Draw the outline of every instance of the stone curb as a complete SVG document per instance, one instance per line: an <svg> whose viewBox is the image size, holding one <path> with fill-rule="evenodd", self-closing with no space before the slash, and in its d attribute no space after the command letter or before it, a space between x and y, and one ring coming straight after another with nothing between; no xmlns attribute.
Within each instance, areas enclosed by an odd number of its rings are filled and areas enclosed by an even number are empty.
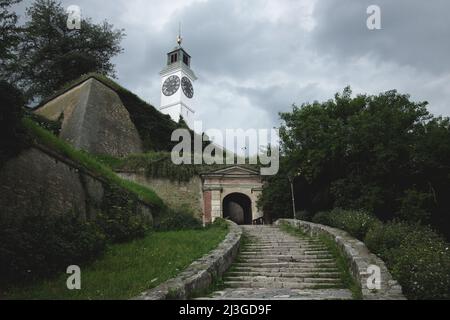
<svg viewBox="0 0 450 320"><path fill-rule="evenodd" d="M229 232L225 238L216 249L197 260L187 267L187 269L174 278L170 279L156 287L145 292L141 293L141 295L131 300L183 300L188 299L194 294L207 290L213 284L214 280L220 278L229 268L239 252L242 232L241 228L233 222L226 220L229 224Z"/></svg>
<svg viewBox="0 0 450 320"><path fill-rule="evenodd" d="M275 222L276 226L285 223L300 229L311 236L318 235L324 235L334 240L345 257L351 266L351 274L359 283L362 290L362 295L364 300L404 300L405 298L402 293L402 289L396 280L393 279L384 262L377 256L369 251L364 243L352 237L345 231L327 226L299 220L285 219L280 219ZM367 288L367 280L370 275L367 268L371 265L379 266L381 273L381 289L377 290L371 290Z"/></svg>

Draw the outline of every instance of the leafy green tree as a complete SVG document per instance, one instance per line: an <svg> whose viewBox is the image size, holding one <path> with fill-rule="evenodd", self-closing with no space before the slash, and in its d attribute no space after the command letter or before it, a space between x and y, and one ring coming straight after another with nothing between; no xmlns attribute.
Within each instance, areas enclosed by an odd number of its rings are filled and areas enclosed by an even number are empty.
<svg viewBox="0 0 450 320"><path fill-rule="evenodd" d="M280 218L292 218L292 200L290 190L290 184L288 178L288 174L286 170L286 165L284 165L285 159L281 157L280 162L280 169L277 175L271 176L268 177L266 183L267 187L263 189L261 197L258 200L258 208L264 212L264 218L267 224Z"/></svg>
<svg viewBox="0 0 450 320"><path fill-rule="evenodd" d="M448 118L434 118L427 110L427 102L413 102L408 95L400 94L394 90L375 95L358 95L353 98L350 88L345 88L341 94L336 94L333 100L303 104L299 107L294 106L292 112L281 113L282 124L280 132L287 173L300 171L307 184L307 193L309 200L300 202L306 210L314 212L339 207L358 210L362 209L374 213L383 220L398 218L414 222L431 223L450 237L450 201L446 195L450 194L450 127ZM269 182L263 194L262 202L271 197L273 192L278 192L279 184ZM286 201L284 208L290 206ZM289 194L289 188L284 193Z"/></svg>
<svg viewBox="0 0 450 320"><path fill-rule="evenodd" d="M4 80L8 79L8 68L16 56L14 50L17 46L20 40L19 33L17 25L18 17L16 13L10 11L12 5L19 3L22 0L0 0L0 79Z"/></svg>
<svg viewBox="0 0 450 320"><path fill-rule="evenodd" d="M0 94L1 100L0 107L0 167L11 157L17 154L21 149L23 141L23 133L21 129L20 122L23 114L22 110L24 103L22 93L6 81L0 79Z"/></svg>
<svg viewBox="0 0 450 320"><path fill-rule="evenodd" d="M22 32L22 40L18 49L20 64L16 64L15 72L21 86L24 90L28 99L38 99L48 96L68 82L78 78L83 74L94 72L115 77L114 65L110 60L122 51L120 43L124 35L124 30L113 29L113 26L105 21L100 24L95 24L89 19L82 19L80 29L69 30L67 26L68 15L61 4L54 0L37 0L26 10L26 15L29 20L24 24Z"/></svg>

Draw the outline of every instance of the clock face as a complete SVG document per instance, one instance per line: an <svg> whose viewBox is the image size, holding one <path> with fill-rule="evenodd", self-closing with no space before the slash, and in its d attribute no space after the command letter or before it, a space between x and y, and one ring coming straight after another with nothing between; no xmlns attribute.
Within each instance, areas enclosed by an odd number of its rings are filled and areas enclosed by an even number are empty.
<svg viewBox="0 0 450 320"><path fill-rule="evenodd" d="M168 77L163 84L162 89L163 94L166 96L170 96L176 93L178 90L180 86L180 79L177 75L173 75L169 77Z"/></svg>
<svg viewBox="0 0 450 320"><path fill-rule="evenodd" d="M181 81L181 83L182 89L186 97L191 98L192 98L194 94L194 90L191 82L187 77L183 77Z"/></svg>

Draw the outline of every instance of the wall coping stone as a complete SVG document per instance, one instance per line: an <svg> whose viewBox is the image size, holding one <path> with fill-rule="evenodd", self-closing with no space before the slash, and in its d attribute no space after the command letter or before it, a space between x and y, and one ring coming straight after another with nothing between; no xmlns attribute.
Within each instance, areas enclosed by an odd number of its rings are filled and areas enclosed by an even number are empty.
<svg viewBox="0 0 450 320"><path fill-rule="evenodd" d="M344 231L339 229L323 225L300 220L286 219L280 219L275 222L276 226L285 223L297 228L312 236L319 235L324 235L334 240L345 257L351 266L350 271L355 280L359 282L364 300L404 300L406 299L402 293L402 288L389 272L384 262L377 256L369 251L364 243L354 238ZM367 271L368 265L375 265L379 267L381 271L381 290L369 290L367 287L367 280L370 275Z"/></svg>
<svg viewBox="0 0 450 320"><path fill-rule="evenodd" d="M242 230L238 225L231 221L227 220L229 227L229 231L227 235L217 248L192 263L182 272L174 278L170 279L156 287L140 294L138 297L132 298L132 300L184 300L188 299L193 295L206 290L212 285L214 281L222 276L229 268L235 259L240 249Z"/></svg>

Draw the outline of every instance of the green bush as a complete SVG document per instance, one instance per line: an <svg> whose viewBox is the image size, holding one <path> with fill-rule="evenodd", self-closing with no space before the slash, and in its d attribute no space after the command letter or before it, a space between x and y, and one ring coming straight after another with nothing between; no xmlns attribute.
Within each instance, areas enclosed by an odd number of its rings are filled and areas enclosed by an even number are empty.
<svg viewBox="0 0 450 320"><path fill-rule="evenodd" d="M317 214L312 218L313 222L327 225L341 229L346 231L358 239L362 240L371 227L381 223L377 218L363 211L349 210L338 209L334 209L329 212L322 212Z"/></svg>
<svg viewBox="0 0 450 320"><path fill-rule="evenodd" d="M403 197L400 200L401 205L397 215L401 220L411 222L413 223L418 222L425 224L429 223L431 218L431 214L426 210L433 207L433 196L429 193L425 193L412 189L410 190L406 190Z"/></svg>
<svg viewBox="0 0 450 320"><path fill-rule="evenodd" d="M405 222L394 222L383 224L375 218L363 212L338 209L334 209L330 212L320 212L313 217L313 222L332 226L346 231L359 239L363 239L369 249L383 259L395 279L400 283L407 298L412 299L450 299L450 253L449 244L441 237L428 227L418 224L413 224Z"/></svg>
<svg viewBox="0 0 450 320"><path fill-rule="evenodd" d="M63 120L63 113L61 113L61 115L59 119L55 121L51 120L37 114L32 111L27 111L25 116L29 119L33 121L41 127L49 131L56 136L58 136L60 132Z"/></svg>
<svg viewBox="0 0 450 320"><path fill-rule="evenodd" d="M313 214L310 212L306 210L302 210L304 211L297 211L296 214L296 218L300 220L309 221L311 221L313 217Z"/></svg>
<svg viewBox="0 0 450 320"><path fill-rule="evenodd" d="M208 225L207 227L218 228L226 230L227 230L229 226L228 221L222 218L216 218L213 223Z"/></svg>
<svg viewBox="0 0 450 320"><path fill-rule="evenodd" d="M100 255L108 243L121 242L144 236L151 226L152 220L150 216L146 217L141 212L141 201L152 204L153 208L152 213L157 214L166 207L161 199L151 190L134 183L121 179L109 169L98 162L87 153L76 150L34 122L28 117L22 121L28 139L32 138L49 147L61 153L104 178L102 204L89 203L97 209L86 220L68 212L62 212L57 216L48 216L47 212L34 208L37 212L29 213L19 213L15 216L7 216L0 214L0 284L24 284L39 278L49 277L57 273L64 272L66 267L73 264L78 265L92 260ZM87 202L94 200L87 198Z"/></svg>
<svg viewBox="0 0 450 320"><path fill-rule="evenodd" d="M200 220L194 217L192 213L171 209L167 209L166 212L162 213L158 223L155 224L155 229L159 231L172 231L194 229L198 229L202 227L202 224Z"/></svg>
<svg viewBox="0 0 450 320"><path fill-rule="evenodd" d="M47 277L59 272L64 272L68 265L78 265L93 259L103 252L106 244L106 237L102 230L93 223L83 221L72 215L54 216L48 216L43 214L25 216L21 222L1 220L0 227L0 285L10 283L21 284L43 277Z"/></svg>
<svg viewBox="0 0 450 320"><path fill-rule="evenodd" d="M393 256L393 257L398 253L396 252L401 245L404 239L405 235L414 230L409 224L403 223L397 223L393 224L389 223L384 225L378 225L371 229L365 236L364 241L371 251L378 253L382 253L385 258Z"/></svg>
<svg viewBox="0 0 450 320"><path fill-rule="evenodd" d="M108 185L105 188L105 192L101 210L96 219L97 223L107 236L109 242L123 242L144 236L151 226L151 221L137 212L138 208L138 204L136 198L131 193L116 186Z"/></svg>
<svg viewBox="0 0 450 320"><path fill-rule="evenodd" d="M105 193L101 211L87 221L70 213L57 216L49 216L44 212L22 217L0 217L0 284L24 284L37 279L48 277L58 273L64 272L68 265L79 265L93 260L101 254L108 243L123 242L144 236L151 226L151 218L147 219L138 212L138 204L135 196L128 192L117 187L105 185Z"/></svg>
<svg viewBox="0 0 450 320"><path fill-rule="evenodd" d="M331 213L328 211L317 212L313 217L311 221L318 224L329 225L331 226L331 221L330 216L331 218Z"/></svg>
<svg viewBox="0 0 450 320"><path fill-rule="evenodd" d="M394 276L402 286L404 294L410 299L450 299L450 257L449 244L432 230L428 227L415 224L409 224L405 222L394 222L381 226L377 226L371 229L366 235L365 242L370 250L378 255L384 260Z"/></svg>

